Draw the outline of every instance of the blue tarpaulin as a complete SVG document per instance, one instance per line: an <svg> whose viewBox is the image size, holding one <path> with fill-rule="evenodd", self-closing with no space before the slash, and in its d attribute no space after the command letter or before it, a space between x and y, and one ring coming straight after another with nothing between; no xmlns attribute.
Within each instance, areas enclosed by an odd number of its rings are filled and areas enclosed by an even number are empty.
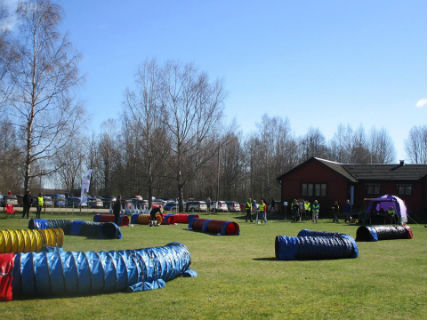
<svg viewBox="0 0 427 320"><path fill-rule="evenodd" d="M123 238L119 227L115 223L109 222L97 222L74 220L62 220L30 219L29 224L29 229L38 229L61 228L63 229L65 235L76 235L99 238L119 239Z"/></svg>
<svg viewBox="0 0 427 320"><path fill-rule="evenodd" d="M276 258L280 260L313 259L329 259L350 258L354 258L358 257L358 246L352 237L346 234L326 232L324 231L313 231L305 229L300 231L297 237L277 236L275 242L275 248Z"/></svg>
<svg viewBox="0 0 427 320"><path fill-rule="evenodd" d="M49 248L39 253L17 253L14 258L13 279L13 297L31 297L48 296L81 295L97 294L106 292L151 290L164 287L166 282L182 275L187 276L197 276L196 272L189 269L191 261L190 253L187 247L180 243L171 243L166 246L134 250L87 252L69 252L56 248Z"/></svg>

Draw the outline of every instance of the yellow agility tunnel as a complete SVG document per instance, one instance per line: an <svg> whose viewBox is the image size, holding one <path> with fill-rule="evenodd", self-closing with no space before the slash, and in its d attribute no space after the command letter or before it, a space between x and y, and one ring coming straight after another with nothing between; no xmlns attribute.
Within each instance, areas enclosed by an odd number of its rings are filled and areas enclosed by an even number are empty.
<svg viewBox="0 0 427 320"><path fill-rule="evenodd" d="M64 240L64 231L60 228L53 229L38 229L4 230L0 230L0 253L7 253L11 252L15 253L22 252L40 252L43 247L46 246L62 247Z"/></svg>
<svg viewBox="0 0 427 320"><path fill-rule="evenodd" d="M131 223L134 224L143 224L148 225L150 222L151 217L150 214L133 214L131 218ZM163 219L163 218L162 214L158 213L157 212L155 216L158 224L159 225L162 223Z"/></svg>

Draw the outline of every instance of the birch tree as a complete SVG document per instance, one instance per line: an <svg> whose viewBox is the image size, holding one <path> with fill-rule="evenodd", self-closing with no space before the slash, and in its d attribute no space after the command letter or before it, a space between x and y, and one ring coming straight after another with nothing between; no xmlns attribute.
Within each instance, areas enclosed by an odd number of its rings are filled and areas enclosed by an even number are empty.
<svg viewBox="0 0 427 320"><path fill-rule="evenodd" d="M19 32L17 36L17 52L19 59L9 73L9 80L13 88L8 102L11 112L11 121L17 128L23 145L24 191L28 190L32 178L42 175L47 175L59 169L50 165L36 170L35 168L41 164L54 163L49 161L71 141L79 123L79 119L82 113L80 108L73 103L72 90L80 81L78 70L79 55L75 54L71 44L66 35L61 35L58 31L62 16L61 8L47 0L33 0L20 3L17 12L19 19Z"/></svg>

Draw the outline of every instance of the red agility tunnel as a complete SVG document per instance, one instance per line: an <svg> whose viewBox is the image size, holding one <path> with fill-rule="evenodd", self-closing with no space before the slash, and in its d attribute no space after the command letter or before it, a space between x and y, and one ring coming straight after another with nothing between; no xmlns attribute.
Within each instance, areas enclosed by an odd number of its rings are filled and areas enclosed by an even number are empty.
<svg viewBox="0 0 427 320"><path fill-rule="evenodd" d="M115 216L112 214L96 214L93 219L94 222L115 222ZM129 221L130 223L129 217L125 215L121 215L120 218L120 226L129 226Z"/></svg>
<svg viewBox="0 0 427 320"><path fill-rule="evenodd" d="M168 224L172 224L179 223L188 224L189 222L189 217L199 218L199 216L194 214L188 214L180 213L178 214L170 215L168 218Z"/></svg>
<svg viewBox="0 0 427 320"><path fill-rule="evenodd" d="M239 226L236 222L230 221L212 220L208 219L194 218L195 219L190 219L189 224L189 228L195 231L225 235L240 235L240 230Z"/></svg>

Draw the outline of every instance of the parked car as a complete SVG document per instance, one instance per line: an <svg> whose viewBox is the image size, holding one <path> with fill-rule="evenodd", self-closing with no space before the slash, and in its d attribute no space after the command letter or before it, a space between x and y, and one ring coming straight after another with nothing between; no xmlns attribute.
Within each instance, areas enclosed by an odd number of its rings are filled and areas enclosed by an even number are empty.
<svg viewBox="0 0 427 320"><path fill-rule="evenodd" d="M5 203L4 200L5 202L5 196L1 194L0 195L0 206L3 207L4 207Z"/></svg>
<svg viewBox="0 0 427 320"><path fill-rule="evenodd" d="M80 205L81 201L80 197L69 197L67 202L67 206L76 208L80 207ZM83 207L87 207L87 202L81 205Z"/></svg>
<svg viewBox="0 0 427 320"><path fill-rule="evenodd" d="M51 196L43 196L43 203L44 207L54 207L54 202Z"/></svg>
<svg viewBox="0 0 427 320"><path fill-rule="evenodd" d="M225 201L213 201L212 203L211 201L210 210L212 212L227 212L228 210L228 209L227 205Z"/></svg>
<svg viewBox="0 0 427 320"><path fill-rule="evenodd" d="M98 197L89 196L88 199L87 204L89 208L103 208L103 201Z"/></svg>
<svg viewBox="0 0 427 320"><path fill-rule="evenodd" d="M3 196L5 197L4 199L4 203L7 204L15 206L18 206L18 200L16 195L6 195L8 196Z"/></svg>
<svg viewBox="0 0 427 320"><path fill-rule="evenodd" d="M103 202L103 208L107 208L107 209L111 207L112 207L113 202L117 201L115 196L105 196L107 197L102 197L101 199Z"/></svg>
<svg viewBox="0 0 427 320"><path fill-rule="evenodd" d="M179 202L175 201L169 201L165 204L164 209L166 211L176 211L179 206ZM184 209L186 205L186 204L184 201L183 203Z"/></svg>
<svg viewBox="0 0 427 320"><path fill-rule="evenodd" d="M241 207L239 203L235 201L228 201L226 202L228 209L228 211L231 212L241 212Z"/></svg>
<svg viewBox="0 0 427 320"><path fill-rule="evenodd" d="M186 211L189 212L207 212L207 205L205 201L187 201L186 204Z"/></svg>
<svg viewBox="0 0 427 320"><path fill-rule="evenodd" d="M57 194L53 195L54 206L57 207L65 207L66 205L66 199L65 194Z"/></svg>

